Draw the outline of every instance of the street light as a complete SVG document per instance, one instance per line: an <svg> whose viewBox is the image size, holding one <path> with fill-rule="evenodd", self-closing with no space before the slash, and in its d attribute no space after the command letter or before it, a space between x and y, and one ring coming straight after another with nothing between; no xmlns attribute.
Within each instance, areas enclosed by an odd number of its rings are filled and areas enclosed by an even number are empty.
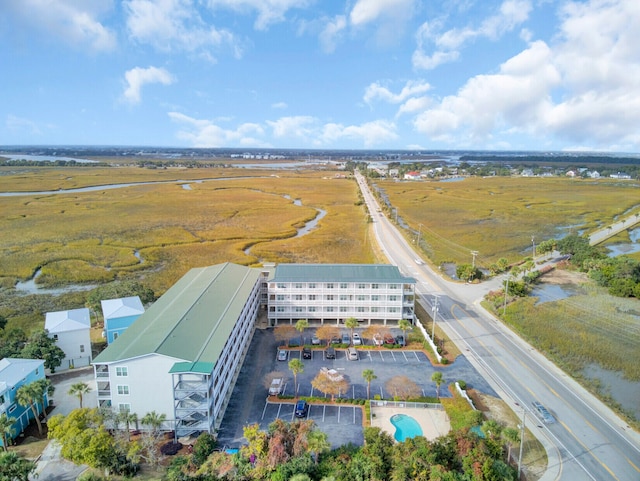
<svg viewBox="0 0 640 481"><path fill-rule="evenodd" d="M438 295L434 296L434 304L432 308L432 315L433 326L432 333L432 342L435 342L435 333L436 319L438 312Z"/></svg>
<svg viewBox="0 0 640 481"><path fill-rule="evenodd" d="M521 472L521 468L523 449L524 441L525 429L526 415L526 411L523 407L523 421L521 426L521 434L520 445L518 463L518 472L517 479L520 479Z"/></svg>
<svg viewBox="0 0 640 481"><path fill-rule="evenodd" d="M423 225L422 223L419 223L419 232L417 242L418 249L419 248L421 235L421 229Z"/></svg>

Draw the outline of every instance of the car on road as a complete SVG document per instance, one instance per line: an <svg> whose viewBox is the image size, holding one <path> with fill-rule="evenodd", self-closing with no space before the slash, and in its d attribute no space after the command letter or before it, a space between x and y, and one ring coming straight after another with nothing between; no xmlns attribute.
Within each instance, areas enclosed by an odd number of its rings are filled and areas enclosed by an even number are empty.
<svg viewBox="0 0 640 481"><path fill-rule="evenodd" d="M316 337L318 336L314 334L312 337L311 341L312 345L320 345L321 343L321 342L320 338Z"/></svg>
<svg viewBox="0 0 640 481"><path fill-rule="evenodd" d="M362 340L359 334L360 333L354 333L352 338L354 346L355 345L360 345L362 344Z"/></svg>
<svg viewBox="0 0 640 481"><path fill-rule="evenodd" d="M341 343L344 344L349 344L351 343L351 339L349 334L347 333L343 333L342 336Z"/></svg>
<svg viewBox="0 0 640 481"><path fill-rule="evenodd" d="M404 347L406 344L404 335L399 335L395 337L396 344L402 347Z"/></svg>
<svg viewBox="0 0 640 481"><path fill-rule="evenodd" d="M308 412L308 405L306 401L304 400L298 400L295 407L295 417L302 418L306 417Z"/></svg>
<svg viewBox="0 0 640 481"><path fill-rule="evenodd" d="M328 359L335 359L336 357L335 353L335 349L332 347L328 347L325 351L325 358Z"/></svg>
<svg viewBox="0 0 640 481"><path fill-rule="evenodd" d="M354 360L358 360L359 358L358 351L353 347L351 347L347 349L347 359L351 361Z"/></svg>
<svg viewBox="0 0 640 481"><path fill-rule="evenodd" d="M542 420L546 424L552 424L556 422L555 417L540 403L536 401L532 403L538 414Z"/></svg>
<svg viewBox="0 0 640 481"><path fill-rule="evenodd" d="M308 347L303 347L302 351L302 355L303 359L311 359L312 357L312 352L310 348Z"/></svg>
<svg viewBox="0 0 640 481"><path fill-rule="evenodd" d="M277 357L278 361L287 361L288 357L288 351L284 349L280 349L279 348Z"/></svg>

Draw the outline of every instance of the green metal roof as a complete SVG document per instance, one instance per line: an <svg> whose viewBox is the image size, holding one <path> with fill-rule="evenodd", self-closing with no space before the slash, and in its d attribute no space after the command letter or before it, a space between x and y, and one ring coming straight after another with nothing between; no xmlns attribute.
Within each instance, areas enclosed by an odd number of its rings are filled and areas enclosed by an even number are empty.
<svg viewBox="0 0 640 481"><path fill-rule="evenodd" d="M173 367L172 372L211 372L254 286L261 274L260 270L229 263L225 263L208 267L192 269L163 295L102 353L93 360L94 364L115 362L151 354L158 354L184 360Z"/></svg>
<svg viewBox="0 0 640 481"><path fill-rule="evenodd" d="M369 282L392 283L416 283L415 279L402 276L397 266L384 264L278 264L275 273L270 282Z"/></svg>

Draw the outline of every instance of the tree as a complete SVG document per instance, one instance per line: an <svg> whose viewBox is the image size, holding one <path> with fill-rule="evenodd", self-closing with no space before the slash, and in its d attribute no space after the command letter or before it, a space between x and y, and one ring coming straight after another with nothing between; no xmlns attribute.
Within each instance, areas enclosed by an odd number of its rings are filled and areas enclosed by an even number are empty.
<svg viewBox="0 0 640 481"><path fill-rule="evenodd" d="M39 434L42 435L43 431L41 422L39 418L38 403L42 398L41 391L36 382L33 382L19 387L16 393L16 399L19 404L24 407L29 407L37 424Z"/></svg>
<svg viewBox="0 0 640 481"><path fill-rule="evenodd" d="M71 385L68 394L74 396L76 396L79 400L79 406L82 410L83 406L83 396L91 391L90 387L87 383L83 382L79 382Z"/></svg>
<svg viewBox="0 0 640 481"><path fill-rule="evenodd" d="M367 384L367 399L371 399L370 392L370 386L372 381L376 379L377 379L377 377L372 369L364 369L362 373L362 377L366 380Z"/></svg>
<svg viewBox="0 0 640 481"><path fill-rule="evenodd" d="M131 428L131 424L134 424L137 429L138 419L137 414L131 413L127 410L125 410L118 413L117 416L121 422L123 422L125 426L125 431L127 442L129 442L131 433L130 432Z"/></svg>
<svg viewBox="0 0 640 481"><path fill-rule="evenodd" d="M317 429L313 429L307 436L307 448L308 452L312 454L316 465L318 464L318 459L320 454L330 450L331 446L328 440L328 437L326 433Z"/></svg>
<svg viewBox="0 0 640 481"><path fill-rule="evenodd" d="M5 327L8 321L6 317L2 315L0 315L0 330L4 330Z"/></svg>
<svg viewBox="0 0 640 481"><path fill-rule="evenodd" d="M383 339L388 336L391 336L391 332L389 328L385 326L375 325L369 325L364 331L362 335L366 338L371 340L373 342L375 336L379 336L380 339Z"/></svg>
<svg viewBox="0 0 640 481"><path fill-rule="evenodd" d="M297 379L297 375L304 372L304 366L303 362L299 359L295 359L290 360L288 364L289 369L292 371L294 378L294 396L298 397L297 396L298 390Z"/></svg>
<svg viewBox="0 0 640 481"><path fill-rule="evenodd" d="M56 345L56 340L48 336L48 330L41 330L33 333L29 338L21 353L22 357L30 359L41 359L45 361L44 366L52 372L55 372L55 368L59 367L65 357L64 351Z"/></svg>
<svg viewBox="0 0 640 481"><path fill-rule="evenodd" d="M6 413L2 413L0 416L0 434L2 442L3 450L6 451L8 450L8 440L13 437L15 433L15 429L13 429L13 425L16 421L16 418L12 417L8 417Z"/></svg>
<svg viewBox="0 0 640 481"><path fill-rule="evenodd" d="M330 370L326 368L322 368L311 383L314 389L316 389L327 395L331 395L331 400L334 401L336 395L339 395L346 392L349 387L349 383L343 375L334 370Z"/></svg>
<svg viewBox="0 0 640 481"><path fill-rule="evenodd" d="M302 335L305 329L309 327L309 323L307 319L301 319L297 321L295 325L295 329L300 333L300 343L301 347L304 343Z"/></svg>
<svg viewBox="0 0 640 481"><path fill-rule="evenodd" d="M507 427L502 430L502 435L503 439L507 442L508 451L507 456L507 463L509 463L511 456L511 449L514 444L520 441L520 434L518 429L510 427Z"/></svg>
<svg viewBox="0 0 640 481"><path fill-rule="evenodd" d="M283 325L279 325L274 328L274 335L276 340L280 342L285 341L289 344L290 339L295 335L296 331L293 325L285 324Z"/></svg>
<svg viewBox="0 0 640 481"><path fill-rule="evenodd" d="M349 328L351 332L350 339L352 343L354 329L358 327L358 321L355 317L350 317L345 320L345 327Z"/></svg>
<svg viewBox="0 0 640 481"><path fill-rule="evenodd" d="M406 376L397 376L390 379L385 385L386 390L392 394L395 400L405 400L418 397L421 395L421 391L416 383Z"/></svg>
<svg viewBox="0 0 640 481"><path fill-rule="evenodd" d="M439 371L435 371L432 375L431 379L436 385L436 392L438 399L440 396L440 387L444 380L442 372Z"/></svg>
<svg viewBox="0 0 640 481"><path fill-rule="evenodd" d="M335 337L340 337L340 330L337 326L333 325L323 325L316 330L316 336L320 339L326 341L328 346L331 339Z"/></svg>
<svg viewBox="0 0 640 481"><path fill-rule="evenodd" d="M21 457L16 452L2 452L0 455L0 481L29 481L29 476L36 470L36 463Z"/></svg>
<svg viewBox="0 0 640 481"><path fill-rule="evenodd" d="M140 421L141 424L150 428L150 430L153 434L157 434L165 421L166 421L166 414L159 414L154 411L150 411L152 412L146 413Z"/></svg>
<svg viewBox="0 0 640 481"><path fill-rule="evenodd" d="M405 340L405 344L408 344L406 335L406 331L414 329L411 323L411 322L406 319L400 319L398 323L398 327L403 331L403 335Z"/></svg>

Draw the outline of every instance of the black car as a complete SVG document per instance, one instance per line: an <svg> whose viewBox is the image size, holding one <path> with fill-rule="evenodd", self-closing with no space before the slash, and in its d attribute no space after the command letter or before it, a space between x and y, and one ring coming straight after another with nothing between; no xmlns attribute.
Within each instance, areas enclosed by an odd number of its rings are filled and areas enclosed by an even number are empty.
<svg viewBox="0 0 640 481"><path fill-rule="evenodd" d="M308 347L303 347L302 351L302 355L303 359L311 359L312 357L312 352L310 348Z"/></svg>
<svg viewBox="0 0 640 481"><path fill-rule="evenodd" d="M405 345L405 339L403 335L399 335L395 337L396 344L402 347L406 346Z"/></svg>
<svg viewBox="0 0 640 481"><path fill-rule="evenodd" d="M303 400L299 400L296 404L295 409L295 417L302 418L306 417L307 415L308 410L308 406L307 402Z"/></svg>
<svg viewBox="0 0 640 481"><path fill-rule="evenodd" d="M332 347L328 347L325 351L325 358L328 359L335 359L336 355L335 353L335 349Z"/></svg>

